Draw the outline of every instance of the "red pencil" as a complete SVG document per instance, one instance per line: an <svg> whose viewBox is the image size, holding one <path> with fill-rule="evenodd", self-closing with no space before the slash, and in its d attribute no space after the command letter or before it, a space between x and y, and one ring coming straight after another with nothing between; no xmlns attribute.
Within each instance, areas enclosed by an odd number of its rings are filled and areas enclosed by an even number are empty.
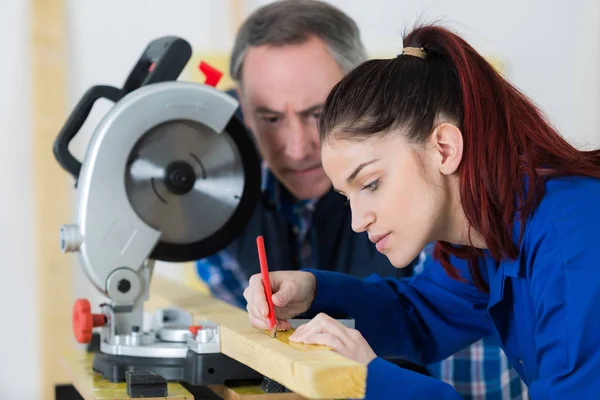
<svg viewBox="0 0 600 400"><path fill-rule="evenodd" d="M256 240L257 244L259 258L262 277L267 301L269 308L269 315L268 315L270 322L269 326L271 335L274 338L276 335L276 318L274 309L274 305L272 299L272 292L270 282L268 267L265 248L264 244L264 240L262 236L258 236Z"/></svg>

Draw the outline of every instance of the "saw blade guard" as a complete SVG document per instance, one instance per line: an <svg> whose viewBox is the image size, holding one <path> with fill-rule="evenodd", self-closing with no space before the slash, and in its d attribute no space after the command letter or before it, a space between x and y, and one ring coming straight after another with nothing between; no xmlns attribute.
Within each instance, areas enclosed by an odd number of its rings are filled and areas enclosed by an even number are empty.
<svg viewBox="0 0 600 400"><path fill-rule="evenodd" d="M238 106L237 100L211 86L184 82L162 82L141 87L122 98L104 117L94 132L86 151L78 179L78 224L64 227L62 234L64 247L71 251L77 251L88 276L97 287L114 299L119 297L124 304L129 297L118 294L118 282L109 286L109 276L116 270L137 272L147 259L175 262L193 261L218 252L232 242L247 224L260 198L260 160L249 134L234 114ZM139 282L143 289L149 282Z"/></svg>

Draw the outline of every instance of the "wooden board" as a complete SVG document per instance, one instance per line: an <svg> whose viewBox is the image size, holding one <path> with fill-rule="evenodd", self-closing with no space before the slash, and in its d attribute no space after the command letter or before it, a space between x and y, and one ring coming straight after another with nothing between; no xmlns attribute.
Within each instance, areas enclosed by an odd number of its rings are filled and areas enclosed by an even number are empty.
<svg viewBox="0 0 600 400"><path fill-rule="evenodd" d="M254 385L230 387L222 385L209 386L212 391L225 400L307 400L306 398L295 393L285 392L287 393L275 393L265 394L259 386Z"/></svg>
<svg viewBox="0 0 600 400"><path fill-rule="evenodd" d="M58 367L59 349L73 345L71 329L72 258L61 253L59 242L59 231L61 224L71 222L71 199L73 180L57 163L53 154L52 145L67 117L67 86L66 81L67 65L66 8L65 0L35 0L31 2L30 14L31 43L32 149L35 212L35 246L34 251L36 259L36 287L32 294L37 296L37 311L40 357L40 362L31 368L37 369L41 382L40 399L54 399L54 384L67 382L63 369Z"/></svg>
<svg viewBox="0 0 600 400"><path fill-rule="evenodd" d="M296 393L309 398L364 398L366 386L366 366L348 359L322 346L312 346L293 344L285 340L286 335L279 335L280 340L274 339L265 332L251 326L246 312L216 299L199 293L191 288L159 277L154 277L151 288L150 299L147 305L147 312L160 308L174 306L189 310L197 320L206 319L218 324L220 328L221 351L228 356L252 368L262 374L280 383Z"/></svg>

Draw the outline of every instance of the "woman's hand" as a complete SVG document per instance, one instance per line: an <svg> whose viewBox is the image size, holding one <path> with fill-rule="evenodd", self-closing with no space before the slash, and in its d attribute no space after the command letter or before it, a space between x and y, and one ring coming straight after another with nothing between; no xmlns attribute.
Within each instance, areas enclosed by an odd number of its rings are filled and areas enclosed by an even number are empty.
<svg viewBox="0 0 600 400"><path fill-rule="evenodd" d="M376 358L376 355L359 331L345 326L338 321L323 313L321 313L306 324L299 326L289 339L290 341L299 342L307 344L316 344L328 346L338 353L346 357L366 365Z"/></svg>
<svg viewBox="0 0 600 400"><path fill-rule="evenodd" d="M316 284L316 277L311 273L303 271L276 271L269 274L272 292L272 298L277 319L277 330L284 330L290 329L288 319L302 313L306 312L309 308L315 296ZM261 274L254 274L249 281L249 285L244 292L244 297L247 301L247 309L250 321L253 326L263 329L269 329L269 322L268 318L269 310L267 302Z"/></svg>

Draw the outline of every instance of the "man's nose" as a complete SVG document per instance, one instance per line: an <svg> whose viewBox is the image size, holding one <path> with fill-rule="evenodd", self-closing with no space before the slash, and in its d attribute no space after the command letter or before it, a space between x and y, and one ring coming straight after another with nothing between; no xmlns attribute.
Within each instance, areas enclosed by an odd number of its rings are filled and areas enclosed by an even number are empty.
<svg viewBox="0 0 600 400"><path fill-rule="evenodd" d="M313 135L311 131L311 128L302 123L297 117L290 120L290 121L285 134L285 152L287 157L294 160L301 160L306 158L311 152L314 145Z"/></svg>

